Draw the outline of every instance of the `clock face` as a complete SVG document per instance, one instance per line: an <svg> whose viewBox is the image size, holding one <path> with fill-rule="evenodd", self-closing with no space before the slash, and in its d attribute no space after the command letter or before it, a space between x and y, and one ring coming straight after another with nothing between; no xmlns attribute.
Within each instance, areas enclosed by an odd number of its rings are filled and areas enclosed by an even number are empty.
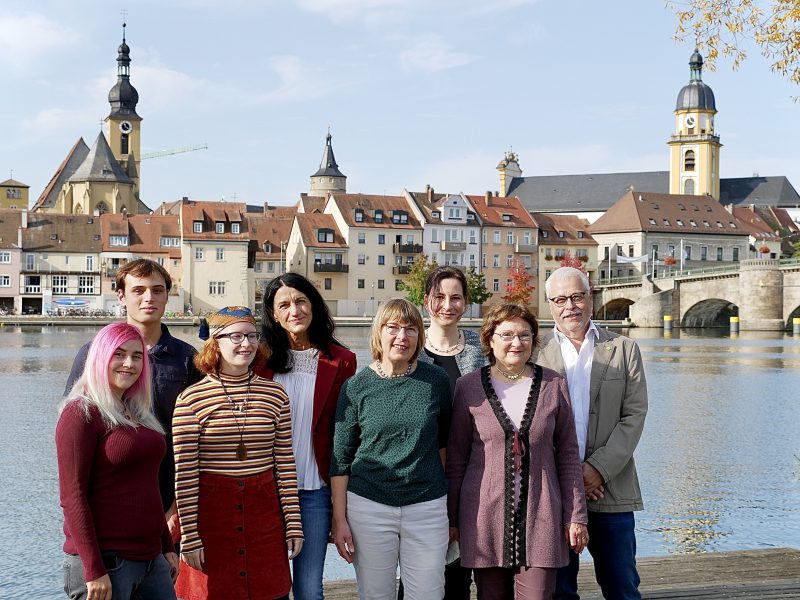
<svg viewBox="0 0 800 600"><path fill-rule="evenodd" d="M123 121L119 123L119 128L122 133L126 134L130 133L132 129L132 124L128 121Z"/></svg>
<svg viewBox="0 0 800 600"><path fill-rule="evenodd" d="M686 123L687 127L691 128L695 126L696 124L696 120L694 116L691 115L686 118Z"/></svg>

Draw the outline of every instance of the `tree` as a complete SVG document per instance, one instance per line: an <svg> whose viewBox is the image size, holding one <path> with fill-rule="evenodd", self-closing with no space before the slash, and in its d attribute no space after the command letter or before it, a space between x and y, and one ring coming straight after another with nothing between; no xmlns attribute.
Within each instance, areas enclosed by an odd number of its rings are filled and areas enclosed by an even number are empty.
<svg viewBox="0 0 800 600"><path fill-rule="evenodd" d="M579 270L583 273L588 275L585 265L584 261L577 257L572 257L571 253L568 249L565 256L560 262L560 267L571 267L575 268Z"/></svg>
<svg viewBox="0 0 800 600"><path fill-rule="evenodd" d="M678 21L676 35L677 39L694 38L697 45L705 49L707 66L713 70L715 62L720 55L732 59L734 70L747 58L746 46L750 41L760 48L761 54L771 61L770 69L794 83L800 85L800 36L797 31L800 26L800 0L699 0L670 0L667 4L675 11Z"/></svg>
<svg viewBox="0 0 800 600"><path fill-rule="evenodd" d="M420 307L424 304L425 284L429 273L437 266L437 262L428 263L428 257L424 254L419 254L412 264L407 278L400 285L400 289L407 292L407 299L412 303Z"/></svg>
<svg viewBox="0 0 800 600"><path fill-rule="evenodd" d="M483 274L476 271L475 267L469 267L466 274L468 293L472 303L478 305L482 304L491 297L491 294L486 287L485 278Z"/></svg>
<svg viewBox="0 0 800 600"><path fill-rule="evenodd" d="M509 271L511 282L507 287L507 293L501 297L504 301L516 304L525 305L529 304L535 288L529 283L533 276L528 271L523 262L518 259L513 261Z"/></svg>

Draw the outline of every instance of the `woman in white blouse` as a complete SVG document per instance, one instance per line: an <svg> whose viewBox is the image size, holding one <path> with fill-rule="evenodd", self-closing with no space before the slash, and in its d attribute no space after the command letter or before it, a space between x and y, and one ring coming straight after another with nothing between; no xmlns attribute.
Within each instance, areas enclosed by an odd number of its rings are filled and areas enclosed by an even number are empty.
<svg viewBox="0 0 800 600"><path fill-rule="evenodd" d="M302 524L305 540L302 553L293 560L293 595L296 600L323 600L322 577L331 525L330 469L336 406L341 385L356 372L356 356L334 339L334 325L325 302L315 286L303 276L295 273L287 273L272 279L263 292L262 340L273 352L264 365L253 365L259 375L276 380L285 387L291 403L293 447L296 462Z"/></svg>

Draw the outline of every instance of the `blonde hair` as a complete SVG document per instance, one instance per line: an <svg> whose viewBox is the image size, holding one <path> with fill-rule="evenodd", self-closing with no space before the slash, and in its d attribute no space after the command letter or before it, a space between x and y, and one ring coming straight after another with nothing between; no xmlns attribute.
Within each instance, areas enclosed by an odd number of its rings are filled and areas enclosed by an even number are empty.
<svg viewBox="0 0 800 600"><path fill-rule="evenodd" d="M59 413L71 402L79 402L88 420L90 416L90 408L95 406L109 429L124 425L132 427L143 426L163 434L164 430L152 411L152 388L149 359L144 339L137 328L124 322L117 322L109 325L100 330L93 340L87 354L83 372L59 407ZM143 355L142 369L136 381L131 387L125 390L121 399L117 398L112 392L108 377L109 364L115 353L122 345L133 339L141 344Z"/></svg>
<svg viewBox="0 0 800 600"><path fill-rule="evenodd" d="M381 330L387 323L392 322L416 327L418 331L417 344L413 354L409 362L416 360L425 345L425 333L423 320L419 311L414 305L407 300L400 298L394 298L380 306L373 320L370 337L370 348L373 359L380 361L383 355L381 344Z"/></svg>

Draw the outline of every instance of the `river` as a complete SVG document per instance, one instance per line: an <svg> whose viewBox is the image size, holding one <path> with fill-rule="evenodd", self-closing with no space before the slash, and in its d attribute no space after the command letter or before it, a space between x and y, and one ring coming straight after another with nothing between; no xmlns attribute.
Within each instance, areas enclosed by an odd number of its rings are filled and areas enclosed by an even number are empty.
<svg viewBox="0 0 800 600"><path fill-rule="evenodd" d="M798 417L798 391L800 387L800 341L782 333L744 332L733 339L724 331L675 331L669 339L659 330L633 329L626 333L638 340L644 356L650 401L646 427L636 455L646 509L637 514L638 555L643 556L794 546L800 538L800 421ZM63 539L53 436L57 404L76 351L97 328L71 327L0 327L0 536L0 599L26 600L62 597L61 550ZM362 365L369 361L365 329L352 327L337 330L342 341L355 350ZM332 552L327 559L326 578L353 578L352 570ZM198 345L195 329L174 327L173 334Z"/></svg>

